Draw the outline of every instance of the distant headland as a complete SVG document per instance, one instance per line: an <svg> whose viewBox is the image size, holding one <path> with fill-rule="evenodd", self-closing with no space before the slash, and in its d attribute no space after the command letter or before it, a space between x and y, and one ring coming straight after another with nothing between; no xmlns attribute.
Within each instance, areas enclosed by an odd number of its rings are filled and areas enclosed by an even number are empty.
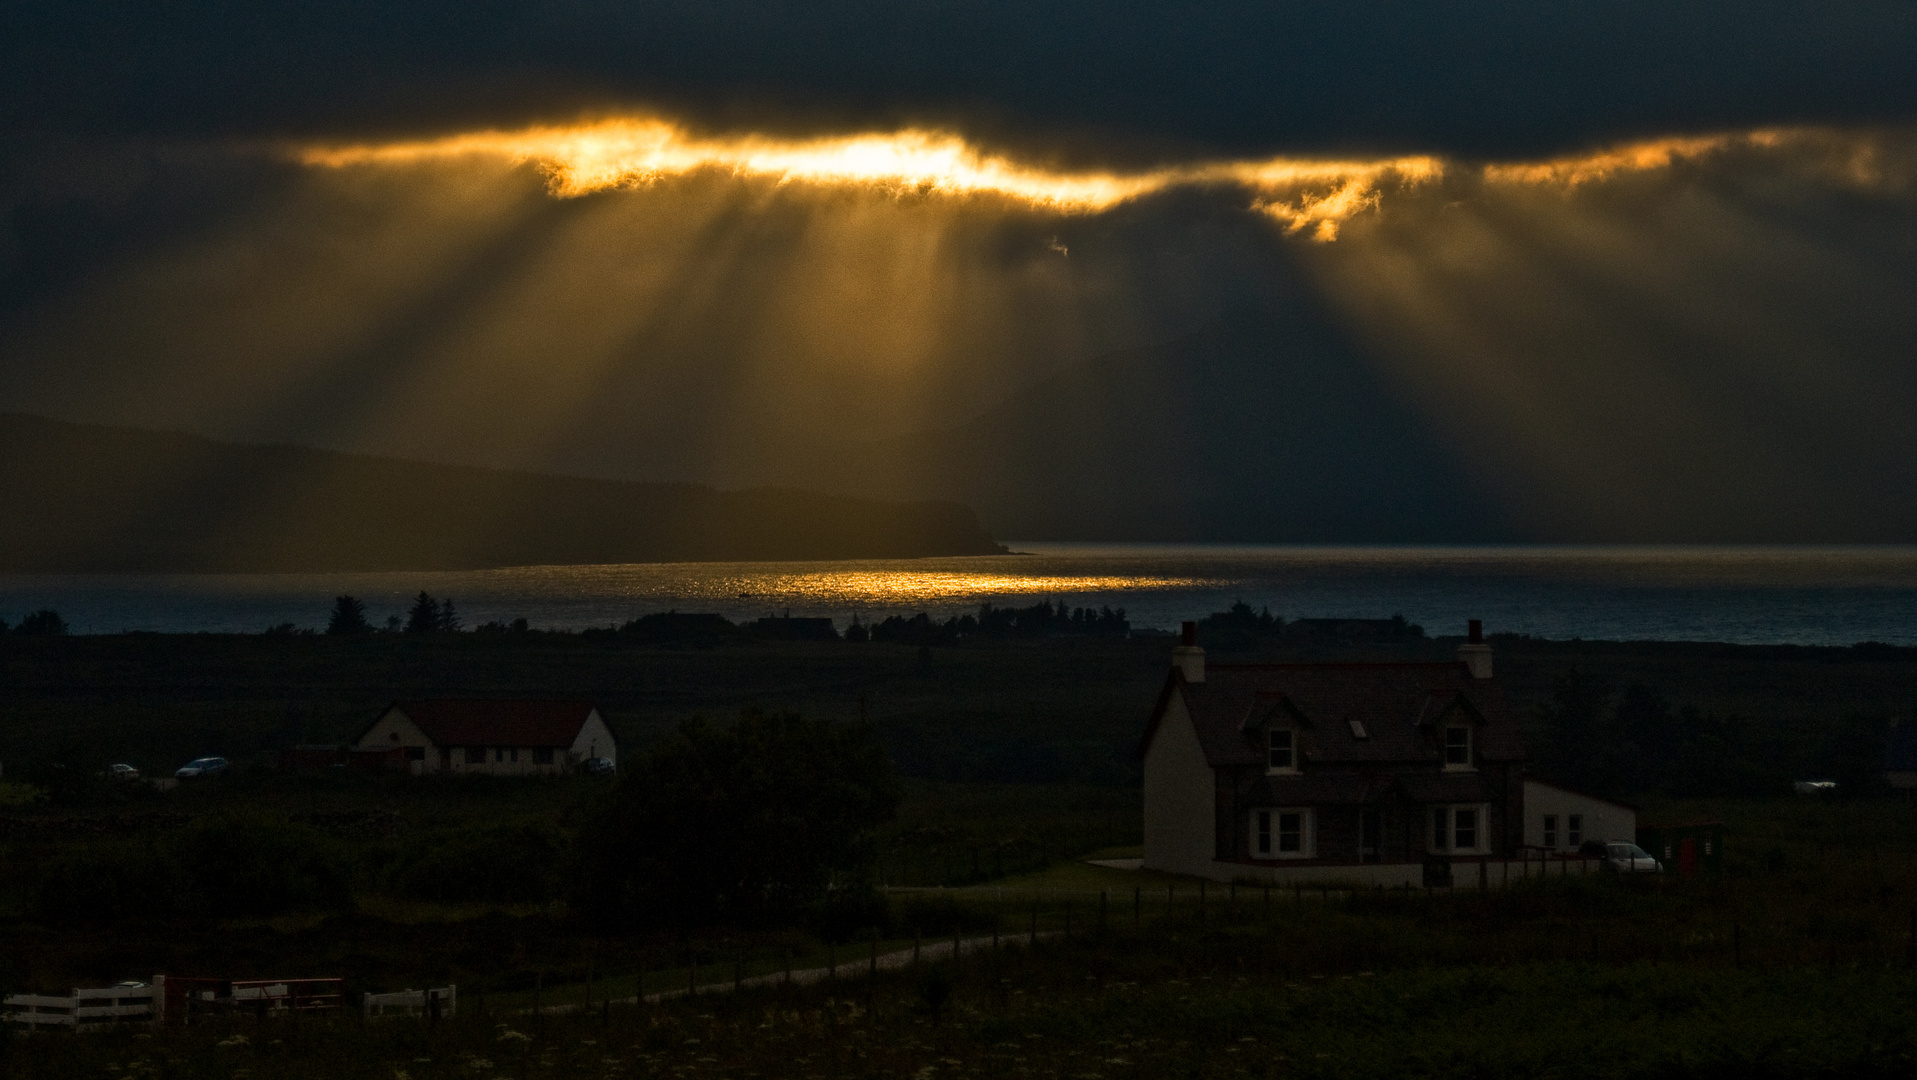
<svg viewBox="0 0 1917 1080"><path fill-rule="evenodd" d="M309 572L480 569L509 566L656 562L900 558L1005 553L969 508L952 502L897 502L770 488L724 491L692 484L648 484L427 463L295 447L225 443L178 433L68 423L24 414L0 414L0 501L9 523L0 533L0 572Z"/></svg>

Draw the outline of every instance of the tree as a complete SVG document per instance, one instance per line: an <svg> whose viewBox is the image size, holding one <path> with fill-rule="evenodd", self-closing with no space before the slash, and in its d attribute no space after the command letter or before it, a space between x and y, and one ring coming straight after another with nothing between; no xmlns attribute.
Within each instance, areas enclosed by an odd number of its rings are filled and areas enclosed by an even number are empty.
<svg viewBox="0 0 1917 1080"><path fill-rule="evenodd" d="M686 926L705 923L762 924L786 922L827 897L833 885L863 885L871 859L870 832L895 814L900 793L889 761L871 725L808 721L796 715L747 711L737 723L723 727L695 717L632 764L606 803L583 830L582 912L602 923Z"/></svg>
<svg viewBox="0 0 1917 1080"><path fill-rule="evenodd" d="M349 635L370 633L373 629L366 618L364 604L356 598L349 595L342 595L337 598L325 632L330 635Z"/></svg>
<svg viewBox="0 0 1917 1080"><path fill-rule="evenodd" d="M409 615L405 627L405 632L409 634L426 634L436 632L440 627L440 606L428 593L421 591L409 611Z"/></svg>
<svg viewBox="0 0 1917 1080"><path fill-rule="evenodd" d="M453 601L450 597L440 603L438 612L436 629L441 632L454 633L460 632L463 624L455 609Z"/></svg>
<svg viewBox="0 0 1917 1080"><path fill-rule="evenodd" d="M1603 680L1587 675L1574 667L1554 681L1552 701L1538 710L1538 718L1546 740L1535 756L1544 769L1544 774L1560 781L1603 790L1610 782L1604 774L1604 761L1607 756L1605 714L1614 692Z"/></svg>
<svg viewBox="0 0 1917 1080"><path fill-rule="evenodd" d="M42 609L23 617L14 631L18 635L39 636L63 636L69 633L68 626L59 614L51 609Z"/></svg>

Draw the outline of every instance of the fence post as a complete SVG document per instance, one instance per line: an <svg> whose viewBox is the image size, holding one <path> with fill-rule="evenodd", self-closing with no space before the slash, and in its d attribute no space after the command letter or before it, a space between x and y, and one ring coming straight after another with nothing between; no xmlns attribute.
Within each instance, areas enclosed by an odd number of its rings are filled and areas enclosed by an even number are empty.
<svg viewBox="0 0 1917 1080"><path fill-rule="evenodd" d="M836 979L836 944L828 941L828 979Z"/></svg>
<svg viewBox="0 0 1917 1080"><path fill-rule="evenodd" d="M1141 924L1142 918L1142 887L1135 887L1134 892L1134 923L1135 927Z"/></svg>
<svg viewBox="0 0 1917 1080"><path fill-rule="evenodd" d="M869 976L876 976L878 969L878 957L879 929L875 926L871 930Z"/></svg>
<svg viewBox="0 0 1917 1080"><path fill-rule="evenodd" d="M1027 946L1035 945L1038 920L1038 898L1035 890L1030 915L1030 933Z"/></svg>
<svg viewBox="0 0 1917 1080"><path fill-rule="evenodd" d="M922 930L916 926L915 929L912 956L912 965L916 968L920 961Z"/></svg>
<svg viewBox="0 0 1917 1080"><path fill-rule="evenodd" d="M743 955L744 951L741 946L735 953L734 992L738 993L742 988L743 980Z"/></svg>
<svg viewBox="0 0 1917 1080"><path fill-rule="evenodd" d="M1204 922L1206 911L1206 903L1208 882L1202 878L1200 882L1198 905L1198 921Z"/></svg>
<svg viewBox="0 0 1917 1080"><path fill-rule="evenodd" d="M696 996L697 990L697 974L698 966L696 948L689 953L688 986L688 996Z"/></svg>
<svg viewBox="0 0 1917 1080"><path fill-rule="evenodd" d="M1108 895L1106 890L1100 890L1099 920L1098 924L1101 931L1105 930L1107 923L1107 911Z"/></svg>
<svg viewBox="0 0 1917 1080"><path fill-rule="evenodd" d="M1064 936L1068 938L1071 936L1071 929L1072 901L1067 897L1064 907Z"/></svg>

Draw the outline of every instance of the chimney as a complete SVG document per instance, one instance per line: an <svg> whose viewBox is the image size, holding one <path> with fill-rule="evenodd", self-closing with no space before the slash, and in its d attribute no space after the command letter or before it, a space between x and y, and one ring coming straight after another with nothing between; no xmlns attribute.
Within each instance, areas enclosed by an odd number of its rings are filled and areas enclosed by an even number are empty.
<svg viewBox="0 0 1917 1080"><path fill-rule="evenodd" d="M1181 645L1173 649L1172 658L1174 667L1181 671L1186 682L1201 685L1205 680L1205 659L1204 650L1197 646L1196 622L1186 621L1182 623L1182 636Z"/></svg>
<svg viewBox="0 0 1917 1080"><path fill-rule="evenodd" d="M1457 659L1468 667L1474 679L1491 679L1493 674L1493 659L1491 647L1483 641L1482 620L1473 619L1468 622L1467 642L1457 648Z"/></svg>

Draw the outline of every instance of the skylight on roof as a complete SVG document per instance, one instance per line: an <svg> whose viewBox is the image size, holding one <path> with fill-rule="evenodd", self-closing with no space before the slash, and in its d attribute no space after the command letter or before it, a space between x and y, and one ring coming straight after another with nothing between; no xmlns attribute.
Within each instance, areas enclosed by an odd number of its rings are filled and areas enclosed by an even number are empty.
<svg viewBox="0 0 1917 1080"><path fill-rule="evenodd" d="M1347 721L1352 734L1355 739L1363 740L1368 739L1368 734L1362 721L1351 719Z"/></svg>

